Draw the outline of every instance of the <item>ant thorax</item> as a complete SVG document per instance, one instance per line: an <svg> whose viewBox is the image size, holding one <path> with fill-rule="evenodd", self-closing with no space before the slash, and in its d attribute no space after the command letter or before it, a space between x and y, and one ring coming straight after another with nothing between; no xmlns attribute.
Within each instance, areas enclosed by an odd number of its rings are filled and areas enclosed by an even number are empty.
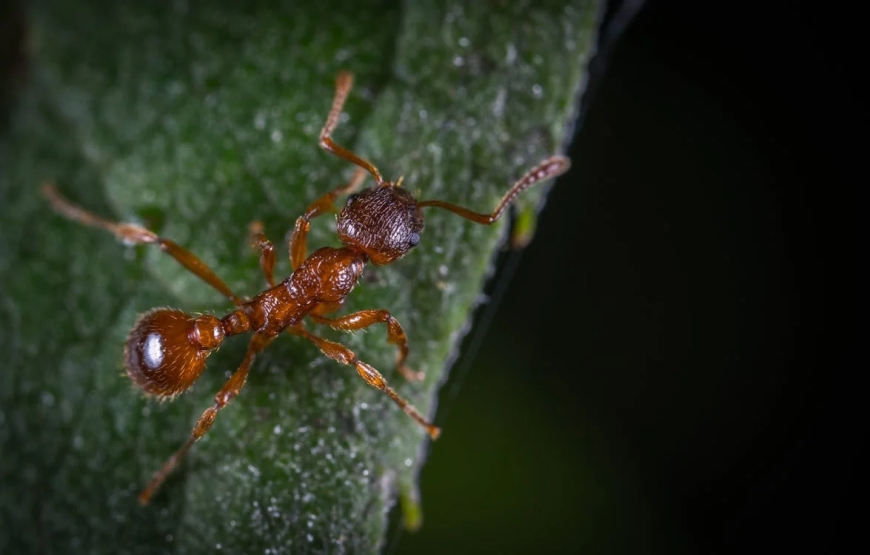
<svg viewBox="0 0 870 555"><path fill-rule="evenodd" d="M337 231L343 243L362 250L375 265L388 264L400 258L419 243L424 224L423 216L413 196L404 189L385 182L384 185L364 190L349 197L345 207L337 218Z"/></svg>

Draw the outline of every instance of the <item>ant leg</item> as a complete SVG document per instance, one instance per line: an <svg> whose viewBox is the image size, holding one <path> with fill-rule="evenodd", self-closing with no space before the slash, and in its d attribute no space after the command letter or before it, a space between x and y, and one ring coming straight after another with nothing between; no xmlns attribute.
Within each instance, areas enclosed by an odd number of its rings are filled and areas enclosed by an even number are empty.
<svg viewBox="0 0 870 555"><path fill-rule="evenodd" d="M350 181L337 187L311 203L303 215L297 218L289 244L289 249L291 264L294 270L300 266L307 256L307 235L310 228L310 220L327 212L333 213L338 211L334 204L335 200L341 195L348 194L356 190L365 178L365 170L358 168Z"/></svg>
<svg viewBox="0 0 870 555"><path fill-rule="evenodd" d="M558 155L546 159L531 169L513 185L511 189L504 195L492 213L486 214L474 212L466 208L442 201L430 200L416 203L418 207L424 207L431 206L446 209L464 218L480 224L488 225L498 220L504 210L514 199L518 195L533 184L553 178L565 172L570 166L570 160L566 157Z"/></svg>
<svg viewBox="0 0 870 555"><path fill-rule="evenodd" d="M255 355L269 344L273 338L260 335L255 335L250 342L244 359L239 367L215 396L213 405L203 412L193 429L190 437L164 464L154 476L146 488L139 494L139 502L144 505L148 503L153 495L172 471L176 468L195 442L202 438L211 427L219 411L237 396L244 386Z"/></svg>
<svg viewBox="0 0 870 555"><path fill-rule="evenodd" d="M88 226L104 229L113 233L119 239L128 245L145 244L156 244L188 270L228 298L235 304L239 305L243 303L243 299L235 295L231 290L204 262L191 252L168 239L163 238L148 229L134 224L111 222L89 212L74 204L60 194L52 183L47 183L42 186L41 191L51 205L54 210L69 219Z"/></svg>
<svg viewBox="0 0 870 555"><path fill-rule="evenodd" d="M323 149L364 169L372 175L379 186L385 185L383 179L378 169L369 162L350 151L334 143L330 137L337 126L343 106L353 83L353 74L344 71L339 73L336 79L336 88L333 103L324 126L321 130L319 144Z"/></svg>
<svg viewBox="0 0 870 555"><path fill-rule="evenodd" d="M271 241L266 237L262 223L259 221L253 221L249 227L249 240L252 248L260 250L260 266L264 277L269 287L275 287L274 278L275 256L274 247Z"/></svg>
<svg viewBox="0 0 870 555"><path fill-rule="evenodd" d="M388 343L397 345L398 350L396 360L397 369L408 381L421 381L425 376L424 372L415 372L405 365L409 350L407 344L407 337L400 323L386 310L369 309L360 311L338 318L328 318L315 313L310 313L310 317L317 323L324 324L334 329L345 331L353 331L363 329L374 324L383 323L387 325Z"/></svg>
<svg viewBox="0 0 870 555"><path fill-rule="evenodd" d="M312 334L307 331L300 326L287 328L288 332L301 336L315 344L326 356L342 364L354 366L361 377L371 386L385 393L408 415L424 428L432 439L437 439L440 434L440 429L423 417L418 410L411 405L391 388L383 377L374 367L358 359L355 353L343 345Z"/></svg>

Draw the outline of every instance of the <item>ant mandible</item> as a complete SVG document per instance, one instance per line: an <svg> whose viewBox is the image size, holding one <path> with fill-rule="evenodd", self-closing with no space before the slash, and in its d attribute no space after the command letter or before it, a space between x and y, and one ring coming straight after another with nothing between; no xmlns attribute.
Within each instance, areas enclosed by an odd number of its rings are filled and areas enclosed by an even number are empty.
<svg viewBox="0 0 870 555"><path fill-rule="evenodd" d="M321 148L359 167L351 180L320 197L297 219L289 243L289 257L294 272L276 286L273 275L275 260L274 247L256 221L251 227L252 247L260 251L260 267L269 288L250 300L237 296L204 262L183 247L139 225L108 221L75 205L60 195L52 184L43 185L42 192L57 212L78 223L108 230L127 244L154 244L231 301L237 308L221 319L211 315L194 316L175 309L158 308L141 315L126 341L124 352L127 375L142 391L160 398L173 398L189 389L204 371L207 357L219 347L227 336L253 332L244 359L197 421L189 438L162 466L138 498L145 505L190 449L211 427L219 411L240 393L256 355L283 331L312 341L326 356L342 364L354 366L365 382L385 393L436 440L441 431L391 388L381 374L345 346L313 334L304 328L303 318L343 331L360 330L379 323L387 325L388 342L397 345L396 369L408 380L420 380L423 376L404 365L408 355L407 337L400 323L385 309L362 310L336 319L325 316L339 308L353 289L367 262L382 266L394 262L419 243L424 224L421 208L438 206L474 222L488 225L496 221L519 193L536 183L558 176L569 168L569 159L557 155L540 162L515 183L489 215L438 200L416 201L398 182L385 181L376 166L333 142L331 137L353 82L352 74L342 71L337 77L334 100L319 139ZM307 237L312 219L328 212L339 212L333 203L341 195L355 192L367 172L375 179L376 186L351 195L337 217L337 231L343 244L341 248L323 247L307 256Z"/></svg>

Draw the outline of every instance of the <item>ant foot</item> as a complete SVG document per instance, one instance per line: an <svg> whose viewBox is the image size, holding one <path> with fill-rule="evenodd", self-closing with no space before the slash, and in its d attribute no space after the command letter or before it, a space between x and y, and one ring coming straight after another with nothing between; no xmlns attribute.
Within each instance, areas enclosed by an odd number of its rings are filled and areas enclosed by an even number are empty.
<svg viewBox="0 0 870 555"><path fill-rule="evenodd" d="M398 370L404 377L408 381L423 381L425 378L425 372L418 372L413 370L406 365L402 365Z"/></svg>

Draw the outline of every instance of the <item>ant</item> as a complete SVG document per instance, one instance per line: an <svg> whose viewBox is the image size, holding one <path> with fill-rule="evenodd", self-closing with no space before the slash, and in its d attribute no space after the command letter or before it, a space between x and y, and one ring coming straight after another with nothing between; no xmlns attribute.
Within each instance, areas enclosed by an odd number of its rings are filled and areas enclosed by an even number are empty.
<svg viewBox="0 0 870 555"><path fill-rule="evenodd" d="M311 333L304 328L303 318L343 331L360 330L379 323L387 325L388 342L397 345L396 368L408 381L422 380L424 374L412 371L405 364L409 351L405 331L389 311L381 309L363 310L332 319L325 315L338 310L352 290L367 264L387 265L402 257L419 243L425 222L420 208L431 207L443 208L473 222L488 225L496 221L517 195L535 183L558 176L567 170L571 162L564 156L552 156L536 165L514 184L489 215L438 200L418 201L401 186L402 178L395 182L386 181L374 165L334 142L331 137L353 82L352 73L338 73L333 103L319 137L319 147L359 167L352 179L313 201L297 220L289 241L289 257L294 272L276 286L274 278L275 250L258 221L250 225L251 247L260 250L259 264L269 288L249 300L238 296L199 258L179 245L139 225L109 221L80 208L61 196L52 183L43 184L42 192L56 212L83 225L106 229L128 244L154 244L195 275L228 298L237 308L221 319L211 315L194 316L176 309L158 308L141 315L126 340L124 354L127 376L146 393L161 398L173 398L189 389L202 374L208 357L230 336L253 332L244 359L197 421L189 438L162 466L139 496L140 503L145 505L190 449L211 427L219 411L232 401L244 386L256 354L284 331L312 342L329 358L354 368L368 384L388 395L401 409L424 428L434 441L441 431L391 388L381 374L345 346ZM323 247L307 255L307 237L312 219L328 212L337 213L337 232L343 244L341 248ZM367 173L375 179L376 186L355 193ZM333 203L343 194L351 194L340 213Z"/></svg>

